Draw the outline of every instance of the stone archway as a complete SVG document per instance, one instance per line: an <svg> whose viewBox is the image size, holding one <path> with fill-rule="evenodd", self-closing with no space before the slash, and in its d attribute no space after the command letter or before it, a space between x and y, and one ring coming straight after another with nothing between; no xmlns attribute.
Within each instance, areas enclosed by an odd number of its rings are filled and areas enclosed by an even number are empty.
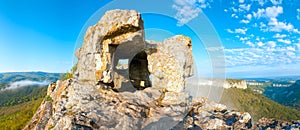
<svg viewBox="0 0 300 130"><path fill-rule="evenodd" d="M129 75L130 81L134 87L138 90L141 90L151 86L150 73L148 69L148 64L147 55L145 51L142 51L134 56L134 57L130 63L129 68Z"/></svg>

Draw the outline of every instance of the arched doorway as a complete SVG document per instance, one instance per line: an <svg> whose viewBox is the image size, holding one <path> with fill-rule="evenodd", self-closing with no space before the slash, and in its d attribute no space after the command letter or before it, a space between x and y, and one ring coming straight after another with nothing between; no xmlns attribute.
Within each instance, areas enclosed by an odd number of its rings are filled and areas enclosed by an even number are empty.
<svg viewBox="0 0 300 130"><path fill-rule="evenodd" d="M142 51L134 56L134 57L131 61L129 67L129 75L130 81L134 87L138 90L142 90L148 87L151 87L150 72L148 70L148 64L147 55L145 51Z"/></svg>

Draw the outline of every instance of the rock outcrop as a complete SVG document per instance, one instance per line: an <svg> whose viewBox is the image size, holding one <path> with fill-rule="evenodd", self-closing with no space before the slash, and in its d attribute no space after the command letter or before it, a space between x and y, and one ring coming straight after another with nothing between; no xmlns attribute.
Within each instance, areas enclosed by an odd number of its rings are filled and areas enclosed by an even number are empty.
<svg viewBox="0 0 300 130"><path fill-rule="evenodd" d="M299 130L300 128L300 120L296 121L291 121L291 122L279 120L266 118L262 118L255 124L257 125L253 126L253 129L269 129L284 130L282 129L287 130Z"/></svg>
<svg viewBox="0 0 300 130"><path fill-rule="evenodd" d="M247 82L245 80L241 80L227 79L224 83L223 87L227 89L230 88L236 88L243 89L247 89Z"/></svg>
<svg viewBox="0 0 300 130"><path fill-rule="evenodd" d="M169 38L163 42L145 41L143 26L143 20L138 12L131 10L113 10L105 13L98 23L87 30L82 47L75 53L78 59L77 68L73 78L63 81L58 81L48 86L47 98L39 109L32 120L25 129L93 129L169 129L176 125L186 116L191 100L189 96L184 90L186 86L186 79L193 76L193 68L192 45L190 38L180 35Z"/></svg>
<svg viewBox="0 0 300 130"><path fill-rule="evenodd" d="M67 129L82 129L86 130L93 129L175 129L229 129L233 128L240 129L246 129L251 128L251 117L249 113L233 111L227 110L226 106L219 104L209 102L204 98L195 98L190 96L185 90L188 86L187 79L193 76L193 67L192 44L191 39L187 37L179 35L167 39L163 42L145 41L143 22L139 13L132 10L113 10L105 13L98 23L87 30L82 47L75 53L78 59L77 68L72 78L62 81L58 81L49 85L46 98L45 99L30 122L24 129L29 130L52 129L56 130Z"/></svg>
<svg viewBox="0 0 300 130"><path fill-rule="evenodd" d="M192 129L190 130L197 129L249 129L252 127L250 114L246 112L240 112L232 110L228 110L226 106L224 105L211 102L204 98L198 98L194 99L190 110L187 116L177 125L172 129Z"/></svg>

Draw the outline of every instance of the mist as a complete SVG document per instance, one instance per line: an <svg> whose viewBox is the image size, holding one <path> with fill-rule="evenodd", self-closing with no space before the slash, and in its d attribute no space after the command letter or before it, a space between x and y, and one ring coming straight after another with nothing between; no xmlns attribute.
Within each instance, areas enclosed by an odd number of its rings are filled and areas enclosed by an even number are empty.
<svg viewBox="0 0 300 130"><path fill-rule="evenodd" d="M1 91L6 90L11 90L20 88L30 86L39 86L37 87L45 86L49 85L51 83L50 81L46 81L46 80L41 82L39 81L23 80L22 81L18 81L10 83L9 84L6 88Z"/></svg>

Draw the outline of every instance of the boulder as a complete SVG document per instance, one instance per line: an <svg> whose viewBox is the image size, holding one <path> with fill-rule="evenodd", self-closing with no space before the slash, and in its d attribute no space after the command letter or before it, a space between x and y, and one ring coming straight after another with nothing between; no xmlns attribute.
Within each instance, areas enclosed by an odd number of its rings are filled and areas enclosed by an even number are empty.
<svg viewBox="0 0 300 130"><path fill-rule="evenodd" d="M152 42L154 41L147 42L148 68L152 78L152 87L164 87L167 91L178 92L182 92L186 85L186 79L193 76L194 62L193 64L192 48L191 39L182 35L178 35L168 39L161 43L159 42Z"/></svg>

